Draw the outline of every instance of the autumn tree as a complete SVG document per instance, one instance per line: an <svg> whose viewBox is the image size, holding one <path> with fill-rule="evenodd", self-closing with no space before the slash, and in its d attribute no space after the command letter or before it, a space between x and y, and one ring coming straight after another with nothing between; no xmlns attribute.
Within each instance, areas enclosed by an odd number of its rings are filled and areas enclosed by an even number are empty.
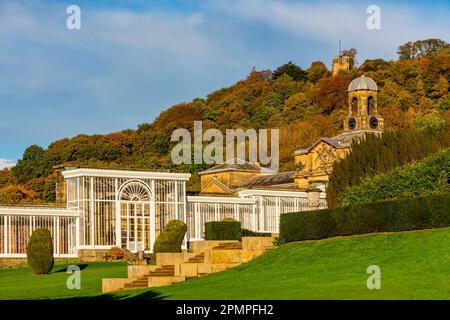
<svg viewBox="0 0 450 320"><path fill-rule="evenodd" d="M342 56L348 56L350 59L350 67L351 69L355 67L357 65L357 61L356 57L358 52L357 49L353 48L349 49L347 49L342 51Z"/></svg>
<svg viewBox="0 0 450 320"><path fill-rule="evenodd" d="M318 113L318 108L305 93L299 92L289 97L285 102L283 112L283 116L285 116L288 121L291 121L299 119L304 119L308 118L313 115Z"/></svg>
<svg viewBox="0 0 450 320"><path fill-rule="evenodd" d="M350 83L350 79L348 75L344 74L337 74L339 75L323 78L319 81L318 102L318 106L322 109L325 114L330 114L333 110L343 108L347 106L347 90Z"/></svg>
<svg viewBox="0 0 450 320"><path fill-rule="evenodd" d="M0 170L0 188L2 188L8 185L14 184L16 183L16 179L14 175L12 173L10 169L6 168Z"/></svg>
<svg viewBox="0 0 450 320"><path fill-rule="evenodd" d="M39 199L38 194L34 191L28 189L22 185L12 184L14 185L9 185L0 189L0 203L15 204L34 203L38 203L43 201Z"/></svg>
<svg viewBox="0 0 450 320"><path fill-rule="evenodd" d="M310 82L315 83L325 76L329 73L329 71L325 64L321 61L314 61L316 62L312 62L311 66L306 70L308 74L308 79Z"/></svg>

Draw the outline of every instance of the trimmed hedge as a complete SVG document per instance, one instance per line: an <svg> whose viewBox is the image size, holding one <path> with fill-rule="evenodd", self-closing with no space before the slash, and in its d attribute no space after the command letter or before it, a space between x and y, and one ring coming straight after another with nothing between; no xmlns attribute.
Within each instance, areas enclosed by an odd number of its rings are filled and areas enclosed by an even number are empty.
<svg viewBox="0 0 450 320"><path fill-rule="evenodd" d="M241 223L237 221L232 221L226 220L228 221L213 221L205 223L205 240L242 240Z"/></svg>
<svg viewBox="0 0 450 320"><path fill-rule="evenodd" d="M392 232L446 227L450 226L450 194L443 195L375 202L349 207L340 207L321 210L283 214L280 218L280 237L286 240L286 242L321 239L330 237L356 235L377 232Z"/></svg>
<svg viewBox="0 0 450 320"><path fill-rule="evenodd" d="M153 253L174 253L181 252L181 247L187 228L186 224L179 220L170 220L166 225L160 233L155 241L153 249Z"/></svg>
<svg viewBox="0 0 450 320"><path fill-rule="evenodd" d="M242 237L270 237L273 235L270 233L254 232L248 229L242 229L241 231Z"/></svg>
<svg viewBox="0 0 450 320"><path fill-rule="evenodd" d="M340 206L349 206L382 200L428 196L443 194L450 191L450 186L449 182L450 176L450 148L446 148L418 162L397 168L386 174L373 176L364 178L360 184L347 189L341 196L340 201Z"/></svg>
<svg viewBox="0 0 450 320"><path fill-rule="evenodd" d="M44 228L39 228L34 230L28 242L27 249L27 262L31 271L36 274L48 274L52 269L54 264L53 251L53 246L51 234L49 230Z"/></svg>

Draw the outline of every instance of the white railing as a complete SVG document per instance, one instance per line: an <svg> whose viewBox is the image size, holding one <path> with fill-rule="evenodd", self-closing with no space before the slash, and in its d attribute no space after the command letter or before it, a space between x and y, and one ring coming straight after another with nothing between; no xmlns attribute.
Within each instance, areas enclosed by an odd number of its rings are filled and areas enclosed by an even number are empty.
<svg viewBox="0 0 450 320"><path fill-rule="evenodd" d="M252 199L246 199L234 197L209 197L194 196L190 197L187 197L187 202L186 223L188 227L187 235L190 241L204 239L204 233L205 223L212 221L221 221L225 218L231 218L242 222L242 227L244 228L253 230L256 226L256 217L255 212L256 204L256 200Z"/></svg>
<svg viewBox="0 0 450 320"><path fill-rule="evenodd" d="M46 228L50 231L53 241L54 257L77 257L77 227L78 211L60 209L33 207L0 207L0 257L26 257L26 248L30 237L33 231L38 228Z"/></svg>
<svg viewBox="0 0 450 320"><path fill-rule="evenodd" d="M306 211L309 210L322 209L327 207L326 200L321 198L317 207L311 208L308 204L307 194L303 192L292 192L272 191L266 195L260 194L246 194L245 197L225 197L193 196L187 197L186 223L188 227L187 236L190 241L192 241L204 239L205 223L212 221L221 221L225 218L232 218L241 222L242 228L261 233L279 233L279 227L280 215L285 213Z"/></svg>

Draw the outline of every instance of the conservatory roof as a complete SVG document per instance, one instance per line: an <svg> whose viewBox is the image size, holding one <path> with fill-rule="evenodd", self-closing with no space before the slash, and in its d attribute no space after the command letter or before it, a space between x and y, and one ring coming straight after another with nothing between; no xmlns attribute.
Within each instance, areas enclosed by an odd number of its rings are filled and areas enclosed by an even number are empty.
<svg viewBox="0 0 450 320"><path fill-rule="evenodd" d="M247 161L240 159L234 158L223 163L212 167L209 169L199 172L199 175L202 175L215 173L231 171L240 172L244 172L267 173L272 173L272 170L259 166L261 165L251 163Z"/></svg>
<svg viewBox="0 0 450 320"><path fill-rule="evenodd" d="M266 175L253 177L249 179L243 184L242 183L242 187L247 187L268 186L272 186L279 185L290 184L294 183L294 179L293 177L295 173L294 171L288 171L270 175Z"/></svg>
<svg viewBox="0 0 450 320"><path fill-rule="evenodd" d="M186 181L190 179L191 175L190 173L183 173L161 172L156 171L134 170L114 169L92 168L71 168L63 171L62 174L65 178L70 178L86 176L93 177L128 178L152 179L167 180L179 180Z"/></svg>

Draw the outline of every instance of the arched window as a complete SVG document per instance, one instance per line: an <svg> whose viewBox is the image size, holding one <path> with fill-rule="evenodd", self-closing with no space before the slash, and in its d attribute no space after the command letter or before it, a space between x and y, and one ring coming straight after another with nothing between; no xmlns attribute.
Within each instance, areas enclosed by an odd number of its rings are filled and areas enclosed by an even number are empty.
<svg viewBox="0 0 450 320"><path fill-rule="evenodd" d="M120 192L120 200L131 201L135 201L139 202L150 201L150 193L146 185L143 183L139 181L132 181L123 186L123 187Z"/></svg>
<svg viewBox="0 0 450 320"><path fill-rule="evenodd" d="M151 235L151 195L150 189L144 182L137 180L131 180L122 186L119 191L120 221L120 235L119 235L122 247L135 252L143 250L149 252L153 245Z"/></svg>
<svg viewBox="0 0 450 320"><path fill-rule="evenodd" d="M351 102L351 111L352 115L354 115L358 114L358 99L357 97L353 97L352 101Z"/></svg>
<svg viewBox="0 0 450 320"><path fill-rule="evenodd" d="M367 113L368 115L372 115L375 114L375 101L373 97L371 96L369 96L367 100Z"/></svg>

